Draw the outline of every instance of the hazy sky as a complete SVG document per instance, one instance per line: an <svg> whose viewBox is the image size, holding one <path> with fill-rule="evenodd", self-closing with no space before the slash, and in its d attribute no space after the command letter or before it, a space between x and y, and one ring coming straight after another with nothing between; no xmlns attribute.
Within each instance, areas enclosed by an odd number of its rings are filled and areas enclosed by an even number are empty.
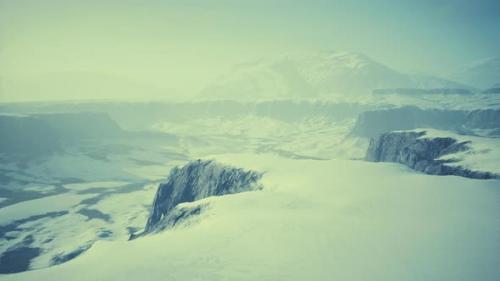
<svg viewBox="0 0 500 281"><path fill-rule="evenodd" d="M307 0L302 1L266 0L239 1L219 0L206 1L180 0L0 0L0 72L1 84L0 101L41 99L40 93L31 93L37 85L17 91L15 86L24 81L46 81L59 76L71 87L75 76L84 76L90 81L129 79L130 88L146 86L159 90L172 89L172 93L194 92L236 63L293 51L324 50L354 51L363 53L398 70L439 74L445 73L473 60L500 55L500 0L344 0ZM55 92L50 98L71 98Z"/></svg>

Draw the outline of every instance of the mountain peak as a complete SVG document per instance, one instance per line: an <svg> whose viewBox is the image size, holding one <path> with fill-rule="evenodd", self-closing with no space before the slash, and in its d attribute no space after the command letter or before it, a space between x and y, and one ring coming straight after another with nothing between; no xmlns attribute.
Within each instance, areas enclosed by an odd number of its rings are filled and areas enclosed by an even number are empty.
<svg viewBox="0 0 500 281"><path fill-rule="evenodd" d="M284 54L267 60L262 59L257 61L238 65L233 71L202 91L202 96L218 99L235 99L252 101L266 99L315 98L342 95L369 95L373 89L388 88L422 88L422 86L433 88L446 88L451 87L460 88L459 84L437 78L428 79L418 78L399 72L360 53L352 52L339 52L323 51L321 52L297 52Z"/></svg>

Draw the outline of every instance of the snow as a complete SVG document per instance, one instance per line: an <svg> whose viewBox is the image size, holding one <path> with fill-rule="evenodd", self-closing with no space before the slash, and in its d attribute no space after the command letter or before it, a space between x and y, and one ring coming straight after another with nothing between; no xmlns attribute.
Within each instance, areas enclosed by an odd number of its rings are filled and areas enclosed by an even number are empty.
<svg viewBox="0 0 500 281"><path fill-rule="evenodd" d="M70 190L75 191L80 191L88 189L94 189L96 188L101 189L114 188L122 186L128 184L128 182L120 181L102 181L98 182L88 182L82 183L68 184L64 185L64 187Z"/></svg>
<svg viewBox="0 0 500 281"><path fill-rule="evenodd" d="M92 196L93 195L75 194L61 194L59 195L49 196L37 199L29 200L25 201L2 208L0 208L0 225L8 224L10 222L39 214L44 213L54 212L66 210L71 207Z"/></svg>
<svg viewBox="0 0 500 281"><path fill-rule="evenodd" d="M416 174L399 165L348 160L297 160L266 154L222 154L209 157L223 163L265 172L263 180L264 190L205 199L191 204L209 204L202 214L169 231L131 241L100 241L80 257L62 265L40 270L1 276L3 280L254 280L498 280L500 259L500 203L500 192L497 180L474 180L451 176L433 176Z"/></svg>
<svg viewBox="0 0 500 281"><path fill-rule="evenodd" d="M37 229L35 245L45 248L43 254L35 258L31 264L31 269L45 268L52 265L52 258L59 254L66 254L79 248L86 245L90 245L99 239L126 241L130 237L129 228L139 228L145 225L149 211L148 207L152 200L157 184L149 184L134 192L113 195L106 198L91 206L76 206L70 209L70 213L64 216L46 219L41 220L22 225L22 227L29 227ZM85 208L98 211L110 217L109 221L98 219L90 219L77 212ZM53 242L46 243L41 242L50 238L55 238ZM97 238L104 233L109 233L109 237Z"/></svg>
<svg viewBox="0 0 500 281"><path fill-rule="evenodd" d="M46 194L44 193L49 193L55 190L56 187L51 185L46 186L44 185L30 185L22 189L25 191L32 191L41 193Z"/></svg>
<svg viewBox="0 0 500 281"><path fill-rule="evenodd" d="M83 154L74 152L76 153L71 153L54 155L49 158L41 165L32 165L25 169L24 172L41 177L52 177L56 175L61 178L77 178L89 180L94 180L98 181L112 178L119 179L134 179L129 175L124 173L118 165L110 165L106 162L97 160Z"/></svg>
<svg viewBox="0 0 500 281"><path fill-rule="evenodd" d="M290 122L267 117L259 116L255 114L249 114L234 118L224 118L220 117L193 119L185 122L159 122L152 127L159 131L173 133L180 137L182 150L188 152L191 158L199 158L209 154L233 152L275 153L298 158L320 158L343 157L361 157L368 144L358 145L352 144L357 141L344 138L350 131L354 123L353 119L338 121L333 121L320 116L313 116L296 121ZM359 151L360 146L363 151Z"/></svg>
<svg viewBox="0 0 500 281"><path fill-rule="evenodd" d="M10 181L3 181L1 186L10 191L7 194L14 204L0 208L0 226L6 227L0 242L0 254L23 245L40 249L40 255L33 258L30 264L30 270L53 266L53 257L66 255L83 248L89 247L96 241L101 239L112 240L129 240L130 232L142 228L146 223L150 206L160 179L164 179L171 167L179 162L175 158L183 158L181 151L172 157L170 153L173 149L168 143L159 143L146 139L125 139L114 142L100 141L80 143L76 146L68 146L62 151L40 158L33 157L22 163L4 156L1 167ZM41 198L26 200L37 196L46 196ZM30 242L26 245L25 239ZM19 199L24 201L16 203Z"/></svg>
<svg viewBox="0 0 500 281"><path fill-rule="evenodd" d="M491 172L496 174L500 174L500 138L491 138L461 135L452 132L425 128L412 130L415 131L424 131L427 133L419 138L449 137L461 142L470 142L468 145L470 149L466 151L451 154L447 154L438 159L445 160L452 159L457 162L447 164L451 166L461 166L470 170Z"/></svg>

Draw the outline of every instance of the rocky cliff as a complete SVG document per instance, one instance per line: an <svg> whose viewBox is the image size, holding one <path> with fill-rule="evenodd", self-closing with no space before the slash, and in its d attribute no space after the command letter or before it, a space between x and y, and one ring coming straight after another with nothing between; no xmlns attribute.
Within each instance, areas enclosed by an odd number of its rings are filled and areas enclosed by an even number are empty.
<svg viewBox="0 0 500 281"><path fill-rule="evenodd" d="M230 194L259 189L258 182L262 175L261 173L253 171L249 171L220 164L211 160L206 161L198 160L189 163L180 168L177 167L171 170L167 182L160 184L153 203L152 211L145 227L145 233L160 230L191 214L200 212L200 207L174 209L178 204L186 202L191 202L211 196L216 196Z"/></svg>
<svg viewBox="0 0 500 281"><path fill-rule="evenodd" d="M449 137L426 137L426 131L398 131L394 132L385 133L378 137L371 139L369 147L366 156L366 161L381 162L393 162L403 164L417 171L434 175L456 175L470 178L483 179L496 178L495 174L489 172L475 171L451 164L454 160L441 160L440 157L459 152L469 150L469 142L460 142L453 138Z"/></svg>
<svg viewBox="0 0 500 281"><path fill-rule="evenodd" d="M465 88L436 88L432 89L410 88L390 88L386 89L376 89L371 91L375 95L408 95L412 96L427 95L439 95L437 94L446 95L471 95L474 93L470 90Z"/></svg>
<svg viewBox="0 0 500 281"><path fill-rule="evenodd" d="M123 136L124 133L118 125L107 115L102 113L54 113L50 114L18 115L0 115L0 131L3 135L0 139L0 153L22 153L31 155L35 155L53 152L59 149L62 143L72 142L77 142L83 139Z"/></svg>
<svg viewBox="0 0 500 281"><path fill-rule="evenodd" d="M397 130L410 130L420 128L430 128L458 132L466 134L490 136L500 136L500 109L483 109L470 111L460 110L424 109L414 106L405 106L398 108L379 110L366 111L359 115L352 131L352 135L363 137L377 137L384 133Z"/></svg>

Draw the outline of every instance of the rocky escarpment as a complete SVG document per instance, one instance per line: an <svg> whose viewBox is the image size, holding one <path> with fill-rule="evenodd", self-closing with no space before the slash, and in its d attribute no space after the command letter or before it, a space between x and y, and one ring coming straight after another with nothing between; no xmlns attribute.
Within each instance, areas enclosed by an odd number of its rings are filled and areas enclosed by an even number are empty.
<svg viewBox="0 0 500 281"><path fill-rule="evenodd" d="M3 135L0 139L0 153L22 153L30 155L35 155L53 152L59 150L62 143L72 143L87 139L123 136L123 131L108 115L101 113L85 113L58 113L26 115L0 115L0 131Z"/></svg>
<svg viewBox="0 0 500 281"><path fill-rule="evenodd" d="M25 153L31 155L36 155L42 153L49 153L57 150L59 140L54 130L50 127L42 120L29 116L0 115L0 131L2 135L0 138L0 153Z"/></svg>
<svg viewBox="0 0 500 281"><path fill-rule="evenodd" d="M167 182L160 184L153 203L152 211L146 225L144 233L148 233L163 229L192 214L200 213L200 206L191 207L175 208L178 204L186 202L191 202L211 196L216 196L243 192L261 188L258 183L262 175L261 173L223 165L211 160L207 161L198 160L189 163L181 168L176 167L172 169Z"/></svg>
<svg viewBox="0 0 500 281"><path fill-rule="evenodd" d="M351 134L360 137L377 137L384 133L399 130L410 130L420 128L431 128L443 130L447 130L466 134L490 136L500 136L500 109L484 109L469 111L461 110L422 109L415 106L405 106L403 107L381 110L367 111L359 115Z"/></svg>
<svg viewBox="0 0 500 281"><path fill-rule="evenodd" d="M390 88L386 89L376 89L371 91L375 95L408 95L412 96L425 95L435 95L439 94L450 95L470 95L474 94L468 89L462 88L437 88L431 89L409 88Z"/></svg>
<svg viewBox="0 0 500 281"><path fill-rule="evenodd" d="M457 160L443 160L439 157L459 152L469 150L469 142L460 142L453 138L449 137L426 137L426 131L400 131L386 133L376 138L371 139L369 147L366 156L366 161L381 162L393 162L403 164L417 171L434 175L456 175L470 178L483 179L496 178L495 174L489 172L475 171L454 165L448 165Z"/></svg>

